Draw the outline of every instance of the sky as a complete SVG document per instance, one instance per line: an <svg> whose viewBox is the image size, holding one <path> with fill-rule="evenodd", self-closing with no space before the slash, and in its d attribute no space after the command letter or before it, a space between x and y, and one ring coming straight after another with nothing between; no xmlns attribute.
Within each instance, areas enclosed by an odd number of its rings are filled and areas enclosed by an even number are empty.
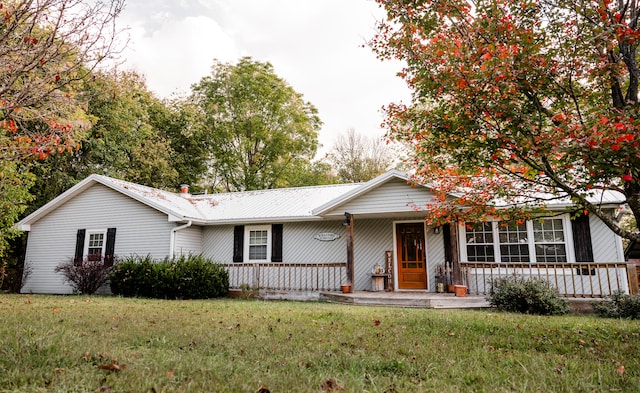
<svg viewBox="0 0 640 393"><path fill-rule="evenodd" d="M143 74L150 89L160 98L188 94L193 83L210 74L214 60L234 64L242 57L249 56L256 61L272 63L276 74L318 109L323 125L319 135L321 146L320 153L325 152L335 143L336 138L351 128L368 135L383 136L384 130L379 126L383 120L382 106L394 102L407 102L411 96L405 84L396 74L401 68L400 62L380 61L365 43L374 36L376 22L385 16L374 0L127 0L126 7L120 19L121 27L128 27L129 45L122 55L123 67Z"/></svg>

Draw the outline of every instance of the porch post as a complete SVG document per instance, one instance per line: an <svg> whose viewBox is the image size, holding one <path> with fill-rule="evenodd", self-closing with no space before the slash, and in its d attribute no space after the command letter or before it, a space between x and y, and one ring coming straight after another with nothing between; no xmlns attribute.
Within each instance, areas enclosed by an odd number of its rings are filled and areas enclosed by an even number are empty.
<svg viewBox="0 0 640 393"><path fill-rule="evenodd" d="M456 285L462 285L462 277L459 258L459 249L458 244L459 240L458 235L458 222L453 222L449 225L450 229L450 243L451 255L453 283Z"/></svg>
<svg viewBox="0 0 640 393"><path fill-rule="evenodd" d="M351 285L352 290L354 290L353 286L354 278L354 256L353 245L354 223L354 217L349 213L345 212L345 219L344 224L346 227L347 258L346 274L347 278L347 284Z"/></svg>

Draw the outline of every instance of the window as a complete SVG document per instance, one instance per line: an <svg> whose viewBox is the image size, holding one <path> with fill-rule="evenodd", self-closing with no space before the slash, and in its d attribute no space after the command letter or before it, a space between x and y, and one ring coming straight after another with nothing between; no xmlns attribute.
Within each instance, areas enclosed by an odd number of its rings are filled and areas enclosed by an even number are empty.
<svg viewBox="0 0 640 393"><path fill-rule="evenodd" d="M262 261L266 262L270 261L269 254L271 239L271 226L247 226L245 233L246 240L245 244L247 244L246 254L249 262L257 262Z"/></svg>
<svg viewBox="0 0 640 393"><path fill-rule="evenodd" d="M467 259L471 262L490 262L494 261L493 231L491 222L467 224L466 238L467 248Z"/></svg>
<svg viewBox="0 0 640 393"><path fill-rule="evenodd" d="M89 260L101 260L104 254L104 246L105 232L88 232L88 246L86 254Z"/></svg>
<svg viewBox="0 0 640 393"><path fill-rule="evenodd" d="M283 262L283 224L273 224L269 225L256 225L252 226L236 225L233 229L233 262L237 263L250 262Z"/></svg>
<svg viewBox="0 0 640 393"><path fill-rule="evenodd" d="M563 227L563 223L561 219L548 219L540 221L533 221L533 227L536 258L537 262L543 263L550 262L567 262L567 257L565 243L565 237Z"/></svg>
<svg viewBox="0 0 640 393"><path fill-rule="evenodd" d="M512 263L523 262L530 262L527 229L525 223L518 223L514 222L504 223L500 222L498 226L501 262L514 262Z"/></svg>
<svg viewBox="0 0 640 393"><path fill-rule="evenodd" d="M463 259L473 262L529 263L533 261L540 263L547 263L566 262L570 260L567 250L567 241L568 235L566 231L570 227L568 223L568 215L561 218L543 218L525 222L499 222L469 223L465 225L464 233L465 245L461 250L467 255L462 255Z"/></svg>
<svg viewBox="0 0 640 393"><path fill-rule="evenodd" d="M115 259L115 248L116 228L109 228L105 231L99 231L95 230L89 231L85 229L77 229L74 259L74 264L78 265L81 264L85 257L89 260L101 260L104 256L104 263L108 266L112 266Z"/></svg>

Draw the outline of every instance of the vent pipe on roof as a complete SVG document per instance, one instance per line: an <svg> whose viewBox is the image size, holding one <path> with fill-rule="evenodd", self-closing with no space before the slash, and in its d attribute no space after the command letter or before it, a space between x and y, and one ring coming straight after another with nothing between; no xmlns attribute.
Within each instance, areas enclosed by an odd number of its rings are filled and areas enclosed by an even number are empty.
<svg viewBox="0 0 640 393"><path fill-rule="evenodd" d="M189 186L186 184L181 184L180 188L181 194L181 196L185 197L189 196Z"/></svg>

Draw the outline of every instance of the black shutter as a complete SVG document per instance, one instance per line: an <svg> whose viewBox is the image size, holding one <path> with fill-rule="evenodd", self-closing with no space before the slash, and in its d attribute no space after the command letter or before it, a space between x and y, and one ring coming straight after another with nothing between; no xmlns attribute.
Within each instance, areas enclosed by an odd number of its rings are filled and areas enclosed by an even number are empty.
<svg viewBox="0 0 640 393"><path fill-rule="evenodd" d="M594 261L590 230L589 217L583 214L572 221L572 229L576 262L592 262ZM586 267L576 268L577 275L595 275L595 269L590 269Z"/></svg>
<svg viewBox="0 0 640 393"><path fill-rule="evenodd" d="M234 226L234 233L233 256L233 262L243 262L244 235L244 225Z"/></svg>
<svg viewBox="0 0 640 393"><path fill-rule="evenodd" d="M107 232L107 236L105 248L105 255L104 262L105 266L113 266L114 258L115 238L116 232L116 228L108 228Z"/></svg>
<svg viewBox="0 0 640 393"><path fill-rule="evenodd" d="M444 248L445 260L449 264L452 260L451 237L450 225L452 224L446 224L441 227L443 235Z"/></svg>
<svg viewBox="0 0 640 393"><path fill-rule="evenodd" d="M282 238L283 230L283 224L272 224L272 249L271 262L283 262L283 236Z"/></svg>
<svg viewBox="0 0 640 393"><path fill-rule="evenodd" d="M77 234L75 251L74 258L74 264L77 265L81 264L83 259L84 245L86 230L87 229L78 229Z"/></svg>
<svg viewBox="0 0 640 393"><path fill-rule="evenodd" d="M594 262L589 221L588 215L581 215L572 221L572 229L575 253L576 262Z"/></svg>
<svg viewBox="0 0 640 393"><path fill-rule="evenodd" d="M451 225L458 225L456 224L446 224L441 227L443 236L444 253L445 261L444 269L445 275L444 280L444 284L448 286L453 284L453 251L451 239ZM457 241L457 239L454 240Z"/></svg>

